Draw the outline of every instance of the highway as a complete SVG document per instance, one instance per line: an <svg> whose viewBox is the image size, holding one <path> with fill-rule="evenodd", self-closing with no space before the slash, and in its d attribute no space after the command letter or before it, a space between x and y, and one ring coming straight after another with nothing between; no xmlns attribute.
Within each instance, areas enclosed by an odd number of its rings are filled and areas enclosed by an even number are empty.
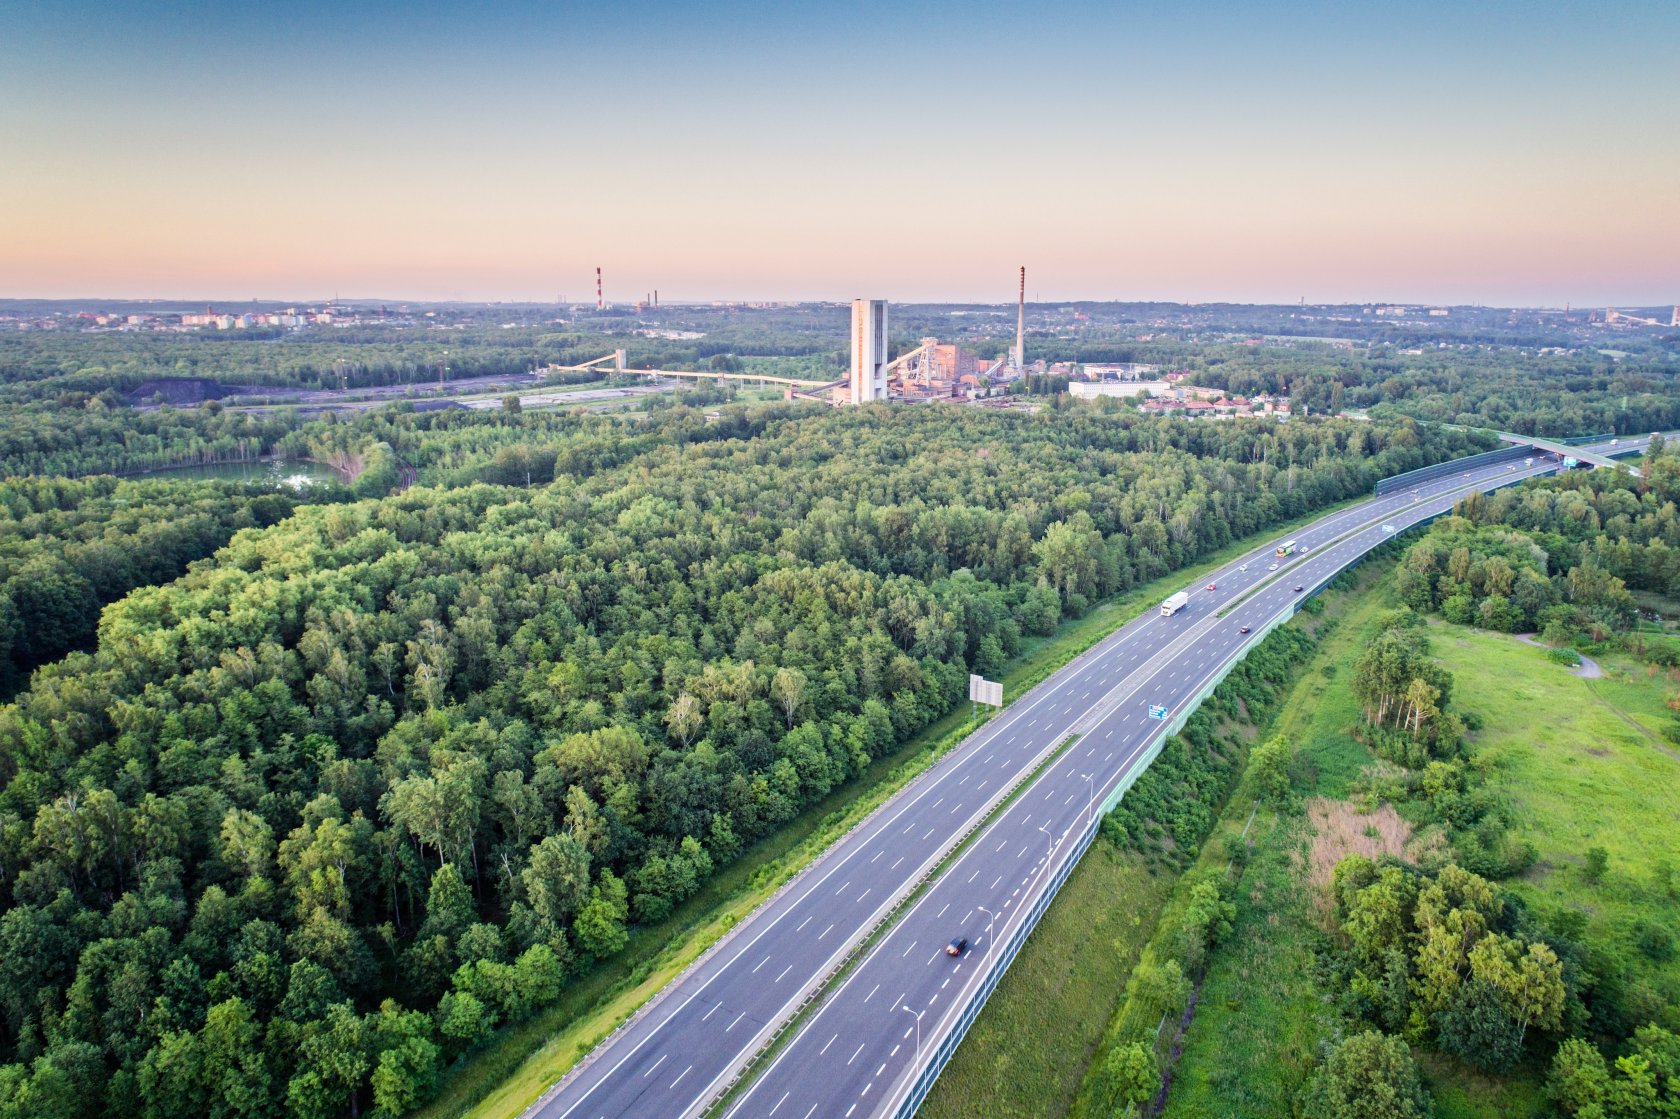
<svg viewBox="0 0 1680 1119"><path fill-rule="evenodd" d="M1278 559L1276 538L1191 586L1191 604L1169 618L1152 609L1125 625L1013 703L879 809L752 915L526 1112L535 1119L697 1115L718 1101L748 1062L804 1007L798 1029L726 1107L730 1116L811 1118L909 1114L1051 894L1088 844L1105 801L1118 795L1152 759L1163 737L1251 645L1297 609L1301 600L1392 534L1443 512L1470 489L1490 490L1558 468L1537 452L1532 460L1481 466L1362 502L1296 530L1297 553ZM984 826L904 912L894 913L967 835ZM883 930L855 966L830 987L828 981L879 925ZM990 821L994 808L1053 756L1054 761ZM947 956L946 945L960 935L969 941L961 957ZM1168 708L1167 721L1149 718L1151 704ZM1617 453L1637 450L1642 441L1623 439Z"/></svg>

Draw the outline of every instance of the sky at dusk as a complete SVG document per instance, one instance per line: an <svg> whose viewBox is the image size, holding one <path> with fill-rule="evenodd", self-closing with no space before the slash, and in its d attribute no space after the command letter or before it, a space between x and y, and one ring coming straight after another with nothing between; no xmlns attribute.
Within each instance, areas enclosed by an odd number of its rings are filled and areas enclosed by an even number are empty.
<svg viewBox="0 0 1680 1119"><path fill-rule="evenodd" d="M605 269L608 300L773 299L1013 300L1016 266L1029 267L1028 298L1656 305L1680 301L1680 3L1415 0L1310 2L898 3L292 4L0 3L0 297L592 299L594 267Z"/></svg>

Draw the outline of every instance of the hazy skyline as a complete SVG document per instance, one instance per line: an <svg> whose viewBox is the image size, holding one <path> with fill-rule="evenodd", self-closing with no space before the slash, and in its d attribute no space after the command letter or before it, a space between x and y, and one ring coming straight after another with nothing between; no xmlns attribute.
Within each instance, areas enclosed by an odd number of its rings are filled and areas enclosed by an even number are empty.
<svg viewBox="0 0 1680 1119"><path fill-rule="evenodd" d="M1294 302L1393 300L1497 304L1662 304L1680 301L1680 73L1680 4L1460 4L1406 3L967 5L928 2L819 8L773 3L501 6L296 4L268 9L145 4L0 5L0 296L490 299L593 299L593 268L604 267L609 300L790 299L1011 300L1018 264L1029 266L1029 298Z"/></svg>

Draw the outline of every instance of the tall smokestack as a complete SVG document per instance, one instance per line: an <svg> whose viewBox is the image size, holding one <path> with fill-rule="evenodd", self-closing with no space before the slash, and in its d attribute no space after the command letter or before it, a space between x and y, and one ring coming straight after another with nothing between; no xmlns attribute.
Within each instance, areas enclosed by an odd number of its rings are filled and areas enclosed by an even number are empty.
<svg viewBox="0 0 1680 1119"><path fill-rule="evenodd" d="M597 281L597 310L600 311L604 310L604 303L602 293L602 271L600 267L596 267Z"/></svg>
<svg viewBox="0 0 1680 1119"><path fill-rule="evenodd" d="M659 305L658 290L654 288L653 297L653 304L656 309Z"/></svg>
<svg viewBox="0 0 1680 1119"><path fill-rule="evenodd" d="M1025 367L1024 358L1024 302L1025 280L1025 267L1021 265L1018 304L1018 317L1017 340L1015 350L1015 365L1017 369L1024 371Z"/></svg>

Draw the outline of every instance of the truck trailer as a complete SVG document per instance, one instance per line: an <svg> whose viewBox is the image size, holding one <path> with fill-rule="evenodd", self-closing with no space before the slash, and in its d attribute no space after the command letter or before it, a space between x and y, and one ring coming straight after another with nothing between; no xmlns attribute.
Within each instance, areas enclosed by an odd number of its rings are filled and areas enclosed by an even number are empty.
<svg viewBox="0 0 1680 1119"><path fill-rule="evenodd" d="M1167 598L1161 605L1161 615L1170 616L1182 609L1190 602L1190 595L1184 591L1180 591Z"/></svg>

